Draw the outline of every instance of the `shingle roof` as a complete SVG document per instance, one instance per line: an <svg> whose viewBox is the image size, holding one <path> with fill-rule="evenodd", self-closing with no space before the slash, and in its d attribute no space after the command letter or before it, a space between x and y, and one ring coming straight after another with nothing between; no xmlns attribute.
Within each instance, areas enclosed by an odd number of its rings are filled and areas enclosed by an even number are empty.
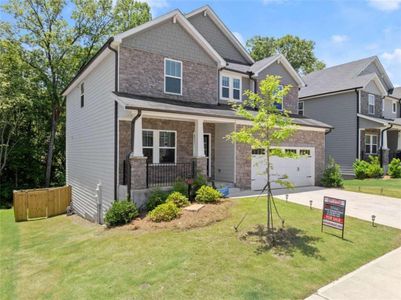
<svg viewBox="0 0 401 300"><path fill-rule="evenodd" d="M395 88L391 91L390 96L395 97L393 98L401 99L401 87L397 87Z"/></svg>
<svg viewBox="0 0 401 300"><path fill-rule="evenodd" d="M265 66L271 63L275 60L280 56L280 54L276 54L276 55L271 56L255 62L250 68L250 71L254 73L256 73L262 69Z"/></svg>
<svg viewBox="0 0 401 300"><path fill-rule="evenodd" d="M376 56L366 58L343 64L331 67L318 71L310 73L303 77L307 87L302 87L299 96L300 98L350 89L362 87L366 85L374 76L374 73L358 76L363 69L376 59Z"/></svg>
<svg viewBox="0 0 401 300"><path fill-rule="evenodd" d="M141 109L145 110L172 113L191 115L205 116L225 118L236 119L242 119L242 117L238 116L230 106L225 104L216 105L181 101L162 98L157 98L131 94L113 92L118 98L122 105L127 109ZM294 124L301 126L306 126L330 129L332 126L316 120L297 115L290 115Z"/></svg>

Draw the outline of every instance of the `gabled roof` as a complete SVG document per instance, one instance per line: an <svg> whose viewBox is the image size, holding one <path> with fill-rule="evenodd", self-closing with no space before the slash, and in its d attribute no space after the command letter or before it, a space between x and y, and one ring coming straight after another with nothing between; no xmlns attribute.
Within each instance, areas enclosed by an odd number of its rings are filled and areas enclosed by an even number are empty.
<svg viewBox="0 0 401 300"><path fill-rule="evenodd" d="M361 88L365 88L373 79L376 84L385 95L387 92L376 73L371 73L363 75L360 75L370 63L374 62L378 58L374 56L343 64L331 67L318 71L313 72L303 77L306 84L306 86L301 89L299 96L300 98L304 98L318 95L327 94L343 91Z"/></svg>
<svg viewBox="0 0 401 300"><path fill-rule="evenodd" d="M225 35L232 43L234 46L249 63L251 64L255 63L253 59L245 48L238 40L217 15L210 6L206 5L205 5L185 15L187 19L188 18L189 18L200 13L206 13L211 19Z"/></svg>
<svg viewBox="0 0 401 300"><path fill-rule="evenodd" d="M392 98L400 99L401 101L401 87L397 87L393 89L392 89L389 94L389 96L394 97Z"/></svg>
<svg viewBox="0 0 401 300"><path fill-rule="evenodd" d="M372 63L374 63L381 73L382 76L381 77L385 82L387 86L391 89L393 88L393 85L389 77L382 64L377 56L373 56L371 57L370 57L366 60L370 59L365 66L362 67L358 74L359 75Z"/></svg>

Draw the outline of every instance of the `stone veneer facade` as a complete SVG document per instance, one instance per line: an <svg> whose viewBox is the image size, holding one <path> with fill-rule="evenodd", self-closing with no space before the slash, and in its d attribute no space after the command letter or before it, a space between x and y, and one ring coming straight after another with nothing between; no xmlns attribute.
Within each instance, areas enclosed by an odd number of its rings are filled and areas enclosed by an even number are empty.
<svg viewBox="0 0 401 300"><path fill-rule="evenodd" d="M366 91L361 91L361 94L360 113L365 115L370 116L381 118L383 116L382 107L382 100L381 96L377 95L373 95L375 96L375 113L373 114L369 114L368 111L368 98L370 93L364 92Z"/></svg>
<svg viewBox="0 0 401 300"><path fill-rule="evenodd" d="M177 143L176 147L177 155L177 162L182 163L193 162L193 136L195 128L194 122L180 121L157 119L143 118L142 126L144 130L148 129L161 130L173 130L177 132ZM124 167L124 162L130 152L130 148L131 140L130 136L131 132L131 121L119 121L119 183L123 185ZM215 146L214 144L215 128L214 124L208 123L204 123L204 133L211 133L211 175L214 176L214 166ZM126 168L129 166L126 162Z"/></svg>
<svg viewBox="0 0 401 300"><path fill-rule="evenodd" d="M119 91L120 92L146 96L163 98L209 104L218 104L218 75L217 66L213 66L189 61L182 60L182 95L175 95L164 93L164 60L165 56L132 48L125 47L121 47L120 52ZM168 57L173 59L175 57Z"/></svg>
<svg viewBox="0 0 401 300"><path fill-rule="evenodd" d="M325 133L316 131L299 130L294 133L294 135L279 146L308 147L315 147L315 184L319 184L322 175L325 167ZM251 148L249 145L237 143L236 154L236 185L241 188L251 189Z"/></svg>

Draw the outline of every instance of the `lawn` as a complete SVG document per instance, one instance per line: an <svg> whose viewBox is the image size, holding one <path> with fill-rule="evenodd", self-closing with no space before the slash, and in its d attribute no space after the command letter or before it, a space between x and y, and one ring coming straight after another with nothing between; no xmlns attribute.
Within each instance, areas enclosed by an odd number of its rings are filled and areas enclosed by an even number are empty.
<svg viewBox="0 0 401 300"><path fill-rule="evenodd" d="M344 190L354 191L385 196L401 198L401 179L365 179L363 180L354 179L350 180L344 180Z"/></svg>
<svg viewBox="0 0 401 300"><path fill-rule="evenodd" d="M259 244L242 241L238 238L259 223L264 223L264 200L254 201L248 198L235 200L235 205L231 207L231 215L225 220L206 227L184 231L172 230L162 230L151 232L129 231L125 229L106 230L99 226L82 221L77 217L59 216L44 220L14 223L11 210L1 210L0 261L1 274L0 281L1 299L39 299L43 298L70 299L188 299L299 299L309 295L320 287L401 245L401 234L399 230L383 226L372 228L370 223L351 218L346 219L345 241L338 237L340 232L328 229L326 233L320 233L321 211L277 200L278 208L285 219L287 227L296 227L300 232L292 245L279 255L271 251L259 251ZM236 234L232 225L237 224L245 212L250 212Z"/></svg>

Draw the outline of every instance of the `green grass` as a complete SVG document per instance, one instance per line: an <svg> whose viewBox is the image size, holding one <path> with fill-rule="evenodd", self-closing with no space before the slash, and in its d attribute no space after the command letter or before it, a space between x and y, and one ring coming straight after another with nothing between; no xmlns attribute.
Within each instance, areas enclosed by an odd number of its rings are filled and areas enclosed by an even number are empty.
<svg viewBox="0 0 401 300"><path fill-rule="evenodd" d="M401 198L401 179L365 179L363 180L354 179L350 180L344 180L344 190L354 191L385 196Z"/></svg>
<svg viewBox="0 0 401 300"><path fill-rule="evenodd" d="M261 200L256 202L249 198L236 200L228 219L210 226L186 231L165 230L156 232L129 231L120 229L106 230L99 226L77 221L75 217L60 216L44 220L19 223L13 223L11 210L0 211L2 221L0 246L1 270L0 283L3 299L137 299L298 299L306 297L322 286L401 245L401 231L383 226L372 228L370 223L351 218L346 219L345 241L338 237L341 232L329 229L324 233L320 233L321 211L277 200L278 208L286 221L286 226L298 228L301 232L292 247L288 248L286 255L280 256L269 251L258 251L258 244L241 241L239 236L265 220L265 202ZM233 229L245 212L250 212L237 233Z"/></svg>

